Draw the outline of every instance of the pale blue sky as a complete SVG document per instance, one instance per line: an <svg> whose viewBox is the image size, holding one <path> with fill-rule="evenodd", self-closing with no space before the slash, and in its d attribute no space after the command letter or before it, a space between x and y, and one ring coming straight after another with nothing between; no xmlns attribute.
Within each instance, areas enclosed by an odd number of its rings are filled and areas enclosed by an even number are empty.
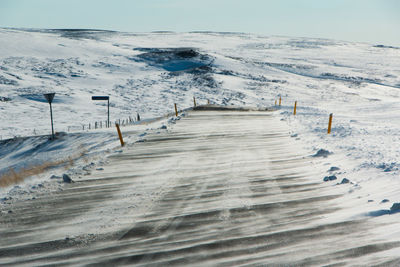
<svg viewBox="0 0 400 267"><path fill-rule="evenodd" d="M277 35L319 37L353 41L361 41L391 45L400 46L400 0L107 0L0 0L0 27L57 28L89 28L137 32L162 31L175 31L179 32L194 31L227 31L256 33L268 35Z"/></svg>

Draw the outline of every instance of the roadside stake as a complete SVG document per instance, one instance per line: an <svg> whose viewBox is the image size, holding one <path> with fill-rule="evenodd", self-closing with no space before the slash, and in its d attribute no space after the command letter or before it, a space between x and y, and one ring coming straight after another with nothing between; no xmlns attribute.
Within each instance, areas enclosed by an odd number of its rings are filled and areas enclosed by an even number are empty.
<svg viewBox="0 0 400 267"><path fill-rule="evenodd" d="M329 117L329 122L328 127L327 134L330 134L331 133L331 129L332 121L333 114L331 113Z"/></svg>
<svg viewBox="0 0 400 267"><path fill-rule="evenodd" d="M176 103L174 103L175 111L176 118L178 116L178 112Z"/></svg>
<svg viewBox="0 0 400 267"><path fill-rule="evenodd" d="M293 114L296 115L297 103L297 101L295 101Z"/></svg>
<svg viewBox="0 0 400 267"><path fill-rule="evenodd" d="M279 102L279 106L281 106L281 102L282 102L281 96L280 95Z"/></svg>
<svg viewBox="0 0 400 267"><path fill-rule="evenodd" d="M119 125L117 122L116 125L117 130L121 145L123 148L124 144L123 137L122 136Z"/></svg>
<svg viewBox="0 0 400 267"><path fill-rule="evenodd" d="M194 107L196 107L196 101L195 97L193 97Z"/></svg>

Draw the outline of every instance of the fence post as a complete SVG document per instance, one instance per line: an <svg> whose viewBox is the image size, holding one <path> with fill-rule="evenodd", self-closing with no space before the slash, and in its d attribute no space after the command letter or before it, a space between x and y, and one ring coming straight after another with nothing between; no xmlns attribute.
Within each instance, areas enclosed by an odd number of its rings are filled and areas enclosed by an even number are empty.
<svg viewBox="0 0 400 267"><path fill-rule="evenodd" d="M196 100L194 96L193 97L194 107L196 107Z"/></svg>
<svg viewBox="0 0 400 267"><path fill-rule="evenodd" d="M122 136L119 125L117 122L116 125L117 130L121 145L123 148L124 144L123 137Z"/></svg>
<svg viewBox="0 0 400 267"><path fill-rule="evenodd" d="M175 111L176 118L178 116L178 112L176 103L174 103Z"/></svg>
<svg viewBox="0 0 400 267"><path fill-rule="evenodd" d="M140 121L141 119L139 113L137 113L137 121Z"/></svg>
<svg viewBox="0 0 400 267"><path fill-rule="evenodd" d="M327 134L330 134L331 133L331 129L332 121L333 114L331 113L329 117L329 121L328 126Z"/></svg>

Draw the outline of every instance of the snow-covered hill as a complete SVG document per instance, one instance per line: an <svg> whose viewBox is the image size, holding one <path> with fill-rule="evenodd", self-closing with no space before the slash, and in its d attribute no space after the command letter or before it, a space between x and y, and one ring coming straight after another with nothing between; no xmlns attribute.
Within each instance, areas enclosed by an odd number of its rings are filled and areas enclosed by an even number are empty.
<svg viewBox="0 0 400 267"><path fill-rule="evenodd" d="M326 170L322 175L335 174L339 179L347 178L355 184L348 192L359 191L357 197L364 197L366 204L388 209L393 202L400 202L400 115L400 48L379 44L353 43L333 40L252 35L248 34L207 32L177 33L164 32L141 34L88 30L34 30L0 29L0 138L0 174L12 167L16 169L29 165L68 157L82 161L80 166L87 167L94 159L82 159L82 155L96 156L99 163L103 151L110 151L119 144L113 129L87 130L89 124L106 120L106 103L91 101L91 95L110 95L111 121L135 118L138 112L142 118L154 118L172 112L174 103L183 108L192 106L194 95L199 104L209 101L216 104L262 107L271 107L281 95L283 104L275 113L292 128L291 135L313 154L322 149L332 153L326 160L340 168L333 173ZM56 132L66 132L55 142L50 142L44 137L31 137L50 133L49 106L42 94L48 92L56 92L53 107ZM10 195L17 191L29 192L38 183L51 188L58 187L46 175L36 179L25 181L26 188L8 187L1 189L1 195ZM154 126L130 126L132 143L147 131L158 131L168 121L162 121ZM333 113L333 128L331 136L326 134L329 113ZM292 115L294 101L298 101L297 116ZM391 201L380 204L385 197Z"/></svg>

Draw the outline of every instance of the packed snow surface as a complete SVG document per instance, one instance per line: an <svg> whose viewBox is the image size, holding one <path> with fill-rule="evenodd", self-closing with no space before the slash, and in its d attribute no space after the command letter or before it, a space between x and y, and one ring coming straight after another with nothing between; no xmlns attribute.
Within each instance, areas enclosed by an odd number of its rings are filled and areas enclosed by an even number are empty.
<svg viewBox="0 0 400 267"><path fill-rule="evenodd" d="M70 182L70 176L64 174L62 178L69 182L62 191L41 195L34 200L16 202L8 208L10 212L0 214L0 264L15 266L67 265L98 266L269 266L399 266L400 238L387 234L399 228L400 221L388 223L399 204L389 211L375 211L375 217L362 215L359 205L363 200L350 200L345 192L354 185L347 183L333 186L320 180L321 168L326 169L324 156L310 157L308 151L302 148L299 142L288 134L289 126L271 111L220 109L188 111L165 132L146 135L146 140L124 148L122 153L115 153L107 158L109 163L88 175ZM329 171L337 171L338 167L330 166Z"/></svg>
<svg viewBox="0 0 400 267"><path fill-rule="evenodd" d="M389 214L396 216L390 209L394 203L400 202L400 100L400 48L379 44L355 43L322 39L298 38L231 33L198 32L188 33L172 33L166 32L142 34L87 30L38 30L0 29L0 173L49 161L65 160L63 167L26 180L20 185L0 188L0 204L7 205L19 198L31 198L38 190L61 190L63 173L68 173L73 180L99 165L105 164L105 153L116 153L118 145L115 129L93 129L96 122L106 123L107 101L91 101L91 95L110 95L110 121L131 121L139 114L142 119L158 118L172 112L176 102L179 109L191 107L195 96L198 104L213 103L224 105L251 106L257 108L273 107L276 100L282 98L282 105L276 107L274 115L289 126L291 136L313 156L326 160L326 169L321 169L321 183L327 176L326 182L334 186L341 182L349 184L349 199L357 200L360 210L382 211L377 213L366 213L372 216ZM165 131L171 121L164 119L148 125L131 125L125 128L128 144L140 140L146 133ZM42 94L56 92L53 104L54 123L58 138L49 142L50 122L49 106ZM333 113L332 134L326 135L329 113ZM293 103L298 100L297 115L293 117ZM78 162L69 167L68 161Z"/></svg>

